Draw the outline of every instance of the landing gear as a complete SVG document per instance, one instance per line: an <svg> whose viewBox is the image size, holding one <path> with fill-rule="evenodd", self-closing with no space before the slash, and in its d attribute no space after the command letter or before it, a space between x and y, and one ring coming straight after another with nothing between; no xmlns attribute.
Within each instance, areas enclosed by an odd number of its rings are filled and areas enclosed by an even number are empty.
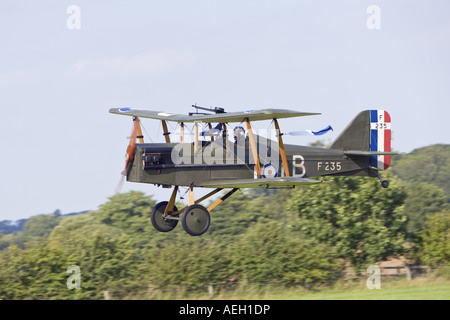
<svg viewBox="0 0 450 320"><path fill-rule="evenodd" d="M164 216L164 212L168 204L167 200L156 204L151 213L151 221L154 228L161 232L168 232L172 230L177 226L179 218L174 217L170 212ZM173 209L174 212L178 211L174 204Z"/></svg>
<svg viewBox="0 0 450 320"><path fill-rule="evenodd" d="M174 229L177 225L179 220L181 220L183 228L187 233L193 236L198 236L204 234L209 228L211 219L210 218L210 211L216 207L239 189L235 188L230 191L207 208L199 204L202 201L208 198L222 190L222 188L218 188L197 200L194 200L193 186L190 186L189 193L189 204L185 208L178 210L174 204L178 188L176 185L170 198L169 202L165 201L157 203L151 213L151 221L153 226L160 232L168 232Z"/></svg>
<svg viewBox="0 0 450 320"><path fill-rule="evenodd" d="M184 211L181 218L181 222L184 230L189 234L193 236L197 236L201 235L207 231L210 225L210 216L209 212L206 208L199 204L194 204L187 207Z"/></svg>

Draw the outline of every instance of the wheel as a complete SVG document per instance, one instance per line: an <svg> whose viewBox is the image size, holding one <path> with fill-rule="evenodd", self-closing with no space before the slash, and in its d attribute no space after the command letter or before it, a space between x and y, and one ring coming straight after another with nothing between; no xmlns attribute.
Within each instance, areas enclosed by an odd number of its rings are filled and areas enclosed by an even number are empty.
<svg viewBox="0 0 450 320"><path fill-rule="evenodd" d="M381 184L383 188L387 188L389 186L389 182L387 180L383 180L382 182L381 180Z"/></svg>
<svg viewBox="0 0 450 320"><path fill-rule="evenodd" d="M154 228L161 232L168 232L174 229L178 223L178 220L166 219L163 217L165 209L168 203L167 201L163 201L156 204L153 208L151 214L151 221ZM178 212L178 210L175 205L174 206L173 210Z"/></svg>
<svg viewBox="0 0 450 320"><path fill-rule="evenodd" d="M210 215L207 209L201 205L197 204L193 204L195 205L188 206L183 213L181 219L182 225L185 231L189 234L193 236L197 236L201 235L207 231L209 227L210 223Z"/></svg>

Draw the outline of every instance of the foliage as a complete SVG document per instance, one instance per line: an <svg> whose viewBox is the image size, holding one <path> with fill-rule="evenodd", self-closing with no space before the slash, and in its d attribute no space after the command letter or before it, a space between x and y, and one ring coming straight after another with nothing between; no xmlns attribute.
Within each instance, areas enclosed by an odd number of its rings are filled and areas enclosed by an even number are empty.
<svg viewBox="0 0 450 320"><path fill-rule="evenodd" d="M341 258L348 259L356 269L388 256L402 253L405 233L404 226L407 218L402 214L402 205L406 196L404 189L398 181L393 177L389 179L391 183L389 189L381 189L377 180L357 177L334 177L331 183L325 183L320 185L302 189L293 194L293 198L288 205L294 217L299 218L292 227L302 232L305 237L310 237L320 243L324 243L334 247Z"/></svg>
<svg viewBox="0 0 450 320"><path fill-rule="evenodd" d="M150 219L150 213L153 206L157 203L149 196L145 196L144 193L136 191L130 191L129 193L123 194L118 194L110 197L108 202L100 206L100 210L97 211L96 215L102 224L114 226L133 233L136 232L142 232L144 226L142 222L147 219Z"/></svg>
<svg viewBox="0 0 450 320"><path fill-rule="evenodd" d="M60 224L56 227L53 230L49 236L48 241L50 248L55 249L60 249L73 254L79 255L83 254L84 248L83 246L86 242L97 234L105 236L113 240L121 237L123 233L120 229L101 223L94 212L88 214L84 215L68 217L62 220Z"/></svg>
<svg viewBox="0 0 450 320"><path fill-rule="evenodd" d="M422 261L428 265L435 266L450 266L450 211L440 212L429 215L427 219L425 227L421 234L422 241L421 244Z"/></svg>
<svg viewBox="0 0 450 320"><path fill-rule="evenodd" d="M164 235L157 233L155 234L154 229L150 222L150 213L157 201L152 200L152 196L146 196L143 192L135 191L130 191L129 193L117 194L109 198L109 201L100 206L99 210L93 213L99 223L111 227L117 232L121 232L127 235L131 246L139 248L148 248L158 244L158 241L150 241L150 235L154 235L157 238L164 239Z"/></svg>
<svg viewBox="0 0 450 320"><path fill-rule="evenodd" d="M31 241L33 239L40 238L48 236L53 228L59 224L61 218L57 212L53 214L41 214L34 216L29 219L24 223L23 230L18 232L14 235L11 234L0 237L0 249L5 248L12 244L16 245L23 249L27 241Z"/></svg>
<svg viewBox="0 0 450 320"><path fill-rule="evenodd" d="M417 149L408 154L400 155L393 157L393 163L392 167L393 173L401 178L402 180L414 183L421 182L425 182L433 184L445 190L449 202L450 200L450 145L439 144Z"/></svg>
<svg viewBox="0 0 450 320"><path fill-rule="evenodd" d="M59 224L60 216L59 214L40 214L30 218L25 224L23 231L25 235L31 237L35 236L36 237L40 237L45 236L49 234L53 228Z"/></svg>
<svg viewBox="0 0 450 320"><path fill-rule="evenodd" d="M411 155L400 156L399 164L394 161L393 172L398 172L401 180L386 171L390 185L388 189L381 188L378 180L361 177L328 177L331 182L305 188L285 189L254 189L239 191L211 212L212 223L208 232L200 237L191 237L179 226L169 233L156 232L150 222L150 212L157 201L141 192L133 191L112 196L97 210L85 214L65 217L55 213L35 216L26 222L22 231L11 231L12 222L3 223L9 229L0 236L0 299L102 299L105 290L115 299L145 297L150 287L163 291L173 287L196 288L218 283L231 283L236 280L267 283L274 282L283 286L308 286L333 283L339 276L344 264L349 262L357 271L376 261L390 256L417 251L414 257L431 266L443 266L448 269L450 248L449 239L448 182L440 178L440 172L445 178L447 160L432 156L430 151L443 156L448 148L440 145L414 151ZM81 289L67 289L66 282L70 275L66 270L73 264L81 269ZM406 237L406 226L416 242L413 247ZM417 161L428 160L425 166ZM410 174L413 169L418 174Z"/></svg>
<svg viewBox="0 0 450 320"><path fill-rule="evenodd" d="M98 233L91 236L83 245L82 254L76 256L76 260L74 264L80 267L82 274L81 290L75 292L80 293L80 297L98 299L102 297L104 291L110 291L118 295L124 296L131 292L142 289L145 285L139 276L139 268L141 261L138 251L130 246L125 237L113 239L103 234Z"/></svg>
<svg viewBox="0 0 450 320"><path fill-rule="evenodd" d="M228 250L231 262L230 267L233 272L250 281L265 281L275 279L285 284L302 284L321 283L335 280L342 269L341 265L332 249L323 244L316 245L311 241L302 238L295 234L290 234L283 232L281 223L273 221L259 223L251 227L234 242Z"/></svg>
<svg viewBox="0 0 450 320"><path fill-rule="evenodd" d="M149 258L149 264L147 268L148 278L151 284L160 288L172 287L182 285L188 287L199 287L214 283L225 282L229 275L228 267L229 261L227 257L223 255L223 250L208 239L188 237L185 241L180 241L172 242L160 250L153 251Z"/></svg>
<svg viewBox="0 0 450 320"><path fill-rule="evenodd" d="M2 267L0 270L0 297L3 299L57 299L70 293L66 286L66 279L68 275L65 272L72 262L64 252L59 250L52 250L42 243L37 243L23 250L15 246L11 246L0 253L0 259Z"/></svg>
<svg viewBox="0 0 450 320"><path fill-rule="evenodd" d="M283 208L279 205L280 197L278 193L268 194L262 192L258 193L252 190L251 191L237 192L232 196L211 212L211 225L208 232L205 236L225 245L233 242L235 237L246 232L248 228L263 219L273 219L277 220L282 219L284 213ZM272 210L274 206L278 206L276 210Z"/></svg>
<svg viewBox="0 0 450 320"><path fill-rule="evenodd" d="M428 215L432 213L443 211L448 207L447 196L444 190L435 185L424 182L419 182L415 183L411 183L407 185L407 197L405 201L405 206L404 210L407 217L408 217L407 226L407 231L414 235L420 232L424 226Z"/></svg>

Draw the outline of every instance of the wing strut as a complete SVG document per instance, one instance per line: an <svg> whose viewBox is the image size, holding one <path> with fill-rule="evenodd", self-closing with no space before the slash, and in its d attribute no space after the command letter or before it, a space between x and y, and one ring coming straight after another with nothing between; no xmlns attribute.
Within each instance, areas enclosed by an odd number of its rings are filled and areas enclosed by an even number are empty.
<svg viewBox="0 0 450 320"><path fill-rule="evenodd" d="M136 128L137 132L137 138L138 138L140 143L144 143L144 139L143 141L144 136L143 136L140 124L140 121L138 117L136 117L132 120L135 121Z"/></svg>
<svg viewBox="0 0 450 320"><path fill-rule="evenodd" d="M222 123L223 127L223 140L225 140L226 146L226 153L228 154L230 153L230 149L229 144L227 132L227 127L225 123Z"/></svg>
<svg viewBox="0 0 450 320"><path fill-rule="evenodd" d="M166 143L170 143L170 138L169 134L170 134L168 131L167 124L165 120L161 120L164 133L163 134L165 138Z"/></svg>
<svg viewBox="0 0 450 320"><path fill-rule="evenodd" d="M211 142L215 141L214 140L213 129L211 123L208 123L208 126L211 137L210 138Z"/></svg>
<svg viewBox="0 0 450 320"><path fill-rule="evenodd" d="M277 119L274 118L273 120L277 131L278 140L280 153L282 161L285 174L286 177L289 177L289 170L286 155L284 147L284 142L283 144L282 136L279 125Z"/></svg>
<svg viewBox="0 0 450 320"><path fill-rule="evenodd" d="M197 153L198 149L198 124L196 121L194 124L194 153Z"/></svg>
<svg viewBox="0 0 450 320"><path fill-rule="evenodd" d="M180 124L181 138L180 136L181 143L183 143L184 135L184 124L182 121Z"/></svg>
<svg viewBox="0 0 450 320"><path fill-rule="evenodd" d="M257 173L257 178L260 179L262 178L261 172L261 168L260 164L259 157L258 153L253 134L251 126L248 118L246 118L245 121L247 125L248 133L249 140L253 156L256 167Z"/></svg>

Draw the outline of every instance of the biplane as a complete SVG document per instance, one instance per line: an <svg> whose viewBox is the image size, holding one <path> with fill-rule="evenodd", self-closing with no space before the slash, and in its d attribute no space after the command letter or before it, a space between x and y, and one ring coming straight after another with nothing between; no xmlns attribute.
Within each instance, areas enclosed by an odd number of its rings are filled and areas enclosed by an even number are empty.
<svg viewBox="0 0 450 320"><path fill-rule="evenodd" d="M205 108L194 105L196 111L186 115L160 111L144 110L126 107L110 109L110 113L131 116L133 120L133 128L126 154L125 168L122 174L130 182L145 183L173 189L170 199L156 204L151 213L151 223L158 231L168 232L174 229L180 220L185 231L190 235L199 236L206 232L211 224L210 212L238 190L244 188L292 188L302 185L319 184L325 182L310 178L324 176L366 176L379 178L383 188L388 187L388 181L382 179L379 172L389 167L393 153L391 149L391 119L389 113L383 110L368 110L360 112L334 141L329 148L284 144L278 120L287 118L319 115L321 113L303 112L281 109L268 109L232 112L227 112L222 108ZM147 118L161 121L165 143L144 143L140 119ZM270 136L253 133L252 122L268 120L273 128ZM189 192L188 205L181 209L176 208L175 201L179 187L187 187ZM207 208L200 203L224 189L231 189ZM213 188L214 190L198 199L194 197L194 188ZM178 130L177 142L174 142L175 133L168 130L168 122L176 123ZM193 127L193 141L187 141L185 130L189 124ZM314 134L323 134L332 129L331 126L317 132L307 131ZM239 123L234 127L231 141L229 131L230 123ZM200 126L206 129L201 131Z"/></svg>

